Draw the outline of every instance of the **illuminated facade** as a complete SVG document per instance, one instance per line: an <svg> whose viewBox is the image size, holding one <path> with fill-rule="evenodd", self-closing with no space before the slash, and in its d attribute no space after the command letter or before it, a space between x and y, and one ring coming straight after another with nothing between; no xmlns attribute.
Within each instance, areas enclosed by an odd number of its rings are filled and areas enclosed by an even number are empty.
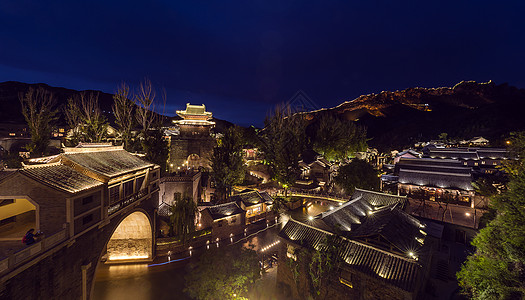
<svg viewBox="0 0 525 300"><path fill-rule="evenodd" d="M211 121L212 117L212 113L206 111L205 105L194 105L187 103L185 110L180 110L176 111L177 115L183 119L173 121L175 127L167 130L170 147L170 151L168 167L170 172L177 172L186 169L192 169L201 167L210 168L211 164L210 160L215 143L215 139L211 135L211 130L214 126L215 122Z"/></svg>

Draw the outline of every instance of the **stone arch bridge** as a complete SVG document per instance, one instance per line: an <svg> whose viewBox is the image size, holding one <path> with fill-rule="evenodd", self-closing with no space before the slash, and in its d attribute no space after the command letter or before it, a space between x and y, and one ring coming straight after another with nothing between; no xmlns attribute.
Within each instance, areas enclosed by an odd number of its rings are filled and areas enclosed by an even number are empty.
<svg viewBox="0 0 525 300"><path fill-rule="evenodd" d="M155 200L148 199L120 211L108 220L100 222L97 226L80 236L74 238L68 237L67 228L62 232L66 233L60 238L52 236L34 245L27 247L28 253L18 252L8 264L14 265L0 278L0 299L90 299L93 291L95 274L103 255L111 256L111 244L119 244L119 237L124 237L127 244L132 244L134 250L138 248L142 251L134 257L117 245L115 254L119 259L136 258L147 260L153 258L155 254ZM59 241L48 241L53 238ZM45 241L49 243L55 245L46 245ZM23 262L17 264L17 260ZM33 256L31 252L36 252Z"/></svg>

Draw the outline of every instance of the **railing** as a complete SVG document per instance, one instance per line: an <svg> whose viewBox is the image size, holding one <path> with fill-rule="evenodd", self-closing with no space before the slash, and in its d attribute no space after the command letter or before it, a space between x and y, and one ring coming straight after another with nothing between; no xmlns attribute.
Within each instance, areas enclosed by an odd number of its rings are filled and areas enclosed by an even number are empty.
<svg viewBox="0 0 525 300"><path fill-rule="evenodd" d="M136 193L124 198L121 200L111 204L108 207L108 215L111 215L116 212L133 203L139 199L147 195L148 193L148 188L145 188Z"/></svg>
<svg viewBox="0 0 525 300"><path fill-rule="evenodd" d="M349 197L344 197L342 196L325 193L310 192L300 191L288 191L287 195L292 196L300 196L312 198L317 198L332 201L345 202L349 200ZM284 196L284 191L279 191L275 194L278 196Z"/></svg>
<svg viewBox="0 0 525 300"><path fill-rule="evenodd" d="M39 241L34 244L16 252L12 254L8 257L0 261L0 274L12 270L35 256L40 254L51 248L64 241L68 238L67 233L67 229L64 229L56 233Z"/></svg>

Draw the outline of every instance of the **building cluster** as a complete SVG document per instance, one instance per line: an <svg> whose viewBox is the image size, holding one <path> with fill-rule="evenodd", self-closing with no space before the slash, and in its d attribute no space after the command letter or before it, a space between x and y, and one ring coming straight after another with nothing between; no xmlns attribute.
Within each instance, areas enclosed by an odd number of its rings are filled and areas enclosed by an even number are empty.
<svg viewBox="0 0 525 300"><path fill-rule="evenodd" d="M334 254L341 263L339 269L331 272L333 278L320 287L319 294L326 295L325 299L416 299L423 289L429 273L432 245L426 225L403 210L407 203L407 197L356 189L350 200L337 207L310 218L307 222L290 219L279 233L282 241L279 254L279 264L277 276L278 284L284 292L295 298L307 297L310 286L308 282L310 278L308 255L302 255L301 250L311 254L316 251L327 251L327 242L336 245Z"/></svg>
<svg viewBox="0 0 525 300"><path fill-rule="evenodd" d="M200 212L198 222L199 229L211 229L211 234L213 239L217 238L221 239L235 235L242 234L248 225L255 223L262 220L267 220L274 219L276 215L272 212L273 200L268 193L256 191L245 191L230 197L227 203L209 206L202 206L199 208Z"/></svg>
<svg viewBox="0 0 525 300"><path fill-rule="evenodd" d="M501 176L502 172L498 168L504 161L515 158L505 148L476 147L445 147L438 144L429 144L419 152L411 149L396 153L392 165L385 165L387 173L381 176L382 189L408 196L411 198L434 201L438 201L469 206L473 208L487 204L475 194L473 183L480 178L486 178L492 176Z"/></svg>
<svg viewBox="0 0 525 300"><path fill-rule="evenodd" d="M28 229L32 228L48 237L65 230L65 235L71 238L80 236L123 211L131 209L144 200L158 197L160 172L159 167L127 152L122 147L100 144L82 144L73 148L64 148L64 153L34 160L32 165L24 165L21 169L0 171L0 238L3 233L8 240L12 237L16 242L16 246L22 246L20 239ZM145 253L146 257L151 257L151 236L149 236L150 243L145 246L150 248L134 250ZM120 248L114 240L114 248L110 242L106 248L110 257L112 249ZM16 247L10 251L17 251Z"/></svg>

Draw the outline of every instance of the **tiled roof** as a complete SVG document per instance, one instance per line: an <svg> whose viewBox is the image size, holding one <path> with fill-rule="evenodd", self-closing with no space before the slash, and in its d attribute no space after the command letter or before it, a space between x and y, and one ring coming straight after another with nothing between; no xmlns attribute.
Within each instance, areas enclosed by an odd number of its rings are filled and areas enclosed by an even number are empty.
<svg viewBox="0 0 525 300"><path fill-rule="evenodd" d="M239 201L243 202L245 206L251 206L256 204L265 202L266 201L261 195L258 191L249 191L251 192L247 192L234 195L230 197L230 201Z"/></svg>
<svg viewBox="0 0 525 300"><path fill-rule="evenodd" d="M20 170L20 173L25 175L33 179L58 189L71 193L75 193L84 190L103 185L103 183L89 177L74 170L74 169L67 166L56 163L51 163L49 164L28 166Z"/></svg>
<svg viewBox="0 0 525 300"><path fill-rule="evenodd" d="M341 206L335 208L335 209L324 212L317 216L314 224L331 232L350 232L356 225L361 223L361 219L364 218L369 211L373 210L373 207L360 197L359 198L349 201Z"/></svg>
<svg viewBox="0 0 525 300"><path fill-rule="evenodd" d="M8 170L0 170L0 181L1 181L9 176L14 174L18 170L12 169Z"/></svg>
<svg viewBox="0 0 525 300"><path fill-rule="evenodd" d="M264 191L266 192L259 192L259 193L263 199L264 199L266 203L272 203L274 201L272 197L270 196L268 192Z"/></svg>
<svg viewBox="0 0 525 300"><path fill-rule="evenodd" d="M361 196L363 200L367 201L371 205L375 207L379 207L384 206L391 205L399 203L403 208L407 201L406 196L401 196L388 194L372 191L365 190L356 188L352 196L352 199L356 199Z"/></svg>
<svg viewBox="0 0 525 300"><path fill-rule="evenodd" d="M341 243L339 255L346 262L347 266L355 270L375 278L387 284L393 285L410 292L414 290L418 277L422 276L419 271L423 268L414 260L410 259L355 241L340 237ZM331 233L321 230L294 220L291 218L279 233L280 237L295 244L312 249L320 250L327 236L332 235Z"/></svg>
<svg viewBox="0 0 525 300"><path fill-rule="evenodd" d="M230 203L221 204L205 208L203 211L208 211L210 215L214 220L223 218L228 216L240 214L244 212L237 204L236 202L228 202Z"/></svg>
<svg viewBox="0 0 525 300"><path fill-rule="evenodd" d="M415 218L395 206L384 207L369 214L362 220L362 224L350 233L350 237L355 238L364 238L368 237L381 236L398 249L402 253L406 253L421 248L423 242L426 236L421 230L424 225Z"/></svg>
<svg viewBox="0 0 525 300"><path fill-rule="evenodd" d="M456 188L464 190L473 190L472 183L472 178L471 174L460 174L444 172L437 172L417 170L400 169L399 174L399 183L442 188Z"/></svg>
<svg viewBox="0 0 525 300"><path fill-rule="evenodd" d="M463 163L457 160L449 159L443 159L421 158L401 158L397 164L396 163L396 167L406 165L408 164L413 165L420 165L439 166L446 167L444 166L455 167L461 167Z"/></svg>
<svg viewBox="0 0 525 300"><path fill-rule="evenodd" d="M471 151L451 151L449 150L443 151L432 149L431 148L429 155L429 156L433 158L435 157L439 158L454 159L469 159L478 160L479 158L477 152Z"/></svg>
<svg viewBox="0 0 525 300"><path fill-rule="evenodd" d="M115 177L130 172L154 166L154 165L135 156L122 149L113 149L115 150L101 151L90 151L74 153L67 153L60 155L63 157L82 167L107 177Z"/></svg>

